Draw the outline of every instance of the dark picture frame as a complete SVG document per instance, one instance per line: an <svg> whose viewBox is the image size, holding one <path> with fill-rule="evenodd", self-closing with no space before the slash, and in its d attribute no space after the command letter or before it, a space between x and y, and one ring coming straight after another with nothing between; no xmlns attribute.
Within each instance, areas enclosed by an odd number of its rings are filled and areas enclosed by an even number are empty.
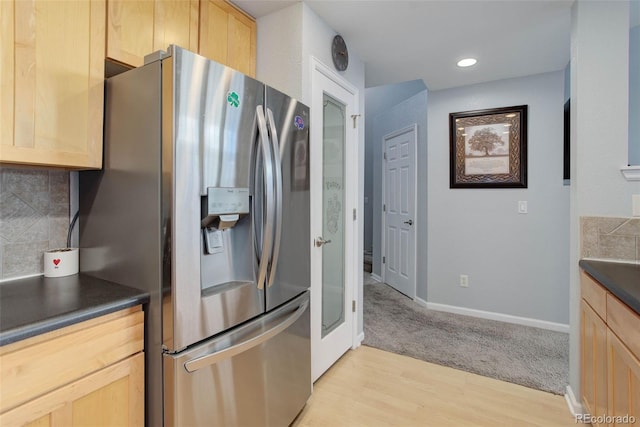
<svg viewBox="0 0 640 427"><path fill-rule="evenodd" d="M514 106L452 113L449 114L450 135L450 188L527 188L527 105Z"/></svg>
<svg viewBox="0 0 640 427"><path fill-rule="evenodd" d="M564 119L563 158L563 180L570 180L570 98L564 103Z"/></svg>

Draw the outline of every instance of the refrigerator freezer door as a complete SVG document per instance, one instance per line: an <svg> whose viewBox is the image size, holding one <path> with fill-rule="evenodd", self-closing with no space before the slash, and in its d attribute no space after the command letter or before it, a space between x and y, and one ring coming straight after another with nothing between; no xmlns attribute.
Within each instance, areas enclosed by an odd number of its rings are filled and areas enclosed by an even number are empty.
<svg viewBox="0 0 640 427"><path fill-rule="evenodd" d="M219 337L214 338L180 354L164 356L165 385L165 426L215 427L252 426L288 426L304 406L311 393L309 321L309 291L276 310Z"/></svg>
<svg viewBox="0 0 640 427"><path fill-rule="evenodd" d="M280 229L279 239L274 239L273 259L269 273L266 300L267 311L287 301L310 287L310 249L311 245L310 226L309 158L309 110L307 106L270 87L266 87L265 94L266 113L271 135L277 134L277 146L275 151L279 154L281 168L280 205L277 210L275 226Z"/></svg>

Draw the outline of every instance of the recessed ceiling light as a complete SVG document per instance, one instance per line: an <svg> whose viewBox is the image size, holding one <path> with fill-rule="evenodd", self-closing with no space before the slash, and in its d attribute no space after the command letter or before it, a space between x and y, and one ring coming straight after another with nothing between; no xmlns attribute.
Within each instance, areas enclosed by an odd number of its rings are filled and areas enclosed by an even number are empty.
<svg viewBox="0 0 640 427"><path fill-rule="evenodd" d="M478 61L474 58L466 58L457 62L457 66L462 67L467 67L475 65L477 62Z"/></svg>

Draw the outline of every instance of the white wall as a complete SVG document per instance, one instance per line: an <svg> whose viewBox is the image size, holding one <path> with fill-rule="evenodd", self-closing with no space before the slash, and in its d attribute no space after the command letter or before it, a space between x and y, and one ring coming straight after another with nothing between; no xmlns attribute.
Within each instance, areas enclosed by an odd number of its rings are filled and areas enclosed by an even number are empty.
<svg viewBox="0 0 640 427"><path fill-rule="evenodd" d="M331 45L334 37L337 33L332 29L319 17L313 11L306 3L302 3L303 31L303 100L310 100L311 96L311 68L310 59L312 56L334 70L331 53ZM363 130L364 126L364 108L365 104L364 99L365 94L364 83L365 64L357 55L353 50L349 50L349 62L347 70L341 72L335 71L359 90L359 96L360 114L362 114L359 124ZM364 144L364 131L360 133L360 142ZM349 44L348 38L345 43Z"/></svg>
<svg viewBox="0 0 640 427"><path fill-rule="evenodd" d="M381 276L382 262L381 243L382 225L382 179L383 167L382 152L384 136L413 124L417 124L417 157L416 162L417 184L417 197L415 225L417 242L416 265L417 296L426 300L427 266L427 185L428 180L427 147L427 106L428 92L424 90L373 118L371 140L374 146L373 151L373 181L372 185L373 227L373 272Z"/></svg>
<svg viewBox="0 0 640 427"><path fill-rule="evenodd" d="M564 324L569 324L569 189L563 185L563 132L564 72L560 71L526 77L499 81L429 93L428 119L429 123L427 165L429 171L428 198L428 302L468 308ZM528 189L449 189L449 113L528 104ZM469 288L459 287L459 274L469 275ZM518 204L520 200L528 202L528 214L518 214Z"/></svg>
<svg viewBox="0 0 640 427"><path fill-rule="evenodd" d="M297 3L257 20L257 61L256 74L258 79L294 97L307 105L311 106L312 95L311 82L312 78L311 63L312 56L332 69L331 44L336 32L323 21L304 3ZM358 160L359 180L358 185L360 195L364 193L364 63L358 57L356 52L350 51L348 70L338 73L359 91L359 112L362 116L358 119L360 155ZM363 220L361 219L358 234L357 263L362 266ZM356 299L358 307L362 307L362 269L360 267L358 283L354 284L358 292ZM357 330L360 334L363 330L362 310L358 310ZM358 208L361 218L364 207L361 199ZM320 161L315 158L310 161Z"/></svg>
<svg viewBox="0 0 640 427"><path fill-rule="evenodd" d="M628 2L589 1L577 1L574 11L574 25L572 35L572 104L577 106L572 112L576 127L571 139L577 142L576 150L577 178L576 194L579 200L580 215L607 216L631 216L631 194L638 191L640 183L633 184L626 182L619 169L627 164L628 118L628 44L629 40L628 25Z"/></svg>
<svg viewBox="0 0 640 427"><path fill-rule="evenodd" d="M614 2L577 0L572 8L571 60L571 150L572 170L570 228L570 259L569 263L571 288L570 383L575 395L579 397L579 301L580 297L578 260L580 256L579 221L581 216L631 216L631 194L640 194L640 182L627 182L621 175L619 168L627 164L628 138L628 81L629 3L625 1Z"/></svg>
<svg viewBox="0 0 640 427"><path fill-rule="evenodd" d="M267 84L299 100L308 105L311 100L311 56L333 69L331 53L331 44L336 32L332 29L304 3L300 2L257 19L257 50L256 77ZM361 106L364 110L364 65L355 52L350 51L348 69L343 72L336 72L360 91Z"/></svg>
<svg viewBox="0 0 640 427"><path fill-rule="evenodd" d="M302 100L303 61L302 54L302 3L296 3L290 6L258 19L257 24L256 59L256 78L298 100Z"/></svg>
<svg viewBox="0 0 640 427"><path fill-rule="evenodd" d="M629 118L629 165L640 165L640 24L630 29L629 40ZM635 3L640 5L640 1ZM636 9L640 9L639 5Z"/></svg>

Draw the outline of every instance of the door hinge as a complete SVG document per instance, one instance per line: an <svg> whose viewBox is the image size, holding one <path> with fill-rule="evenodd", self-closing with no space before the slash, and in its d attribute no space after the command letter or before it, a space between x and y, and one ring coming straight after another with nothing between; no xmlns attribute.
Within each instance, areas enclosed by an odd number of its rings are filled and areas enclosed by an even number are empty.
<svg viewBox="0 0 640 427"><path fill-rule="evenodd" d="M383 256L382 261L383 264L387 263L386 262L386 257Z"/></svg>
<svg viewBox="0 0 640 427"><path fill-rule="evenodd" d="M356 301L354 300L352 300L352 312L356 312Z"/></svg>
<svg viewBox="0 0 640 427"><path fill-rule="evenodd" d="M383 159L386 160L387 160L387 155L385 151L383 154Z"/></svg>
<svg viewBox="0 0 640 427"><path fill-rule="evenodd" d="M386 212L386 204L383 204L383 212Z"/></svg>
<svg viewBox="0 0 640 427"><path fill-rule="evenodd" d="M356 208L354 208L353 211L353 220L356 220L357 219L357 215Z"/></svg>

